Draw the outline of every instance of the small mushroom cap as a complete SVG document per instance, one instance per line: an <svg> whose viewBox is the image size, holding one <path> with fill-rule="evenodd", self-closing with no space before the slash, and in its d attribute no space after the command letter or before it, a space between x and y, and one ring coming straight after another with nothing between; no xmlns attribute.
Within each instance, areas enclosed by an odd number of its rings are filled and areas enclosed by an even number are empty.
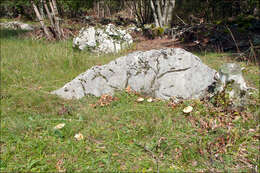
<svg viewBox="0 0 260 173"><path fill-rule="evenodd" d="M184 108L183 111L184 113L188 113L192 112L193 108L192 106L188 106Z"/></svg>
<svg viewBox="0 0 260 173"><path fill-rule="evenodd" d="M143 102L144 100L144 98L140 97L137 99L137 102Z"/></svg>

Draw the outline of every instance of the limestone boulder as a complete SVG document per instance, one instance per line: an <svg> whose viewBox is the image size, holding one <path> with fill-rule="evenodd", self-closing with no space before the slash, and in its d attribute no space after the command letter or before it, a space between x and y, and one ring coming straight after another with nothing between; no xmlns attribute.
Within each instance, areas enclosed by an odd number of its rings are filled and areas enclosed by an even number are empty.
<svg viewBox="0 0 260 173"><path fill-rule="evenodd" d="M215 76L217 72L206 65L196 56L180 48L165 48L165 49L145 51L147 52L138 51L119 58L110 62L102 66L94 66L78 76L70 82L66 84L61 88L54 91L51 93L66 99L79 99L88 95L100 96L104 94L108 94L113 95L115 91L124 89L129 86L134 90L145 95L166 100L173 99L177 101L181 99L191 99L200 98L206 96L208 89L215 81Z"/></svg>
<svg viewBox="0 0 260 173"><path fill-rule="evenodd" d="M109 24L102 28L100 28L90 27L81 29L78 36L77 37L73 39L73 47L77 48L81 50L86 49L90 50L94 52L111 53L116 53L132 44L133 40L130 34L125 30L116 27L116 26L112 24Z"/></svg>

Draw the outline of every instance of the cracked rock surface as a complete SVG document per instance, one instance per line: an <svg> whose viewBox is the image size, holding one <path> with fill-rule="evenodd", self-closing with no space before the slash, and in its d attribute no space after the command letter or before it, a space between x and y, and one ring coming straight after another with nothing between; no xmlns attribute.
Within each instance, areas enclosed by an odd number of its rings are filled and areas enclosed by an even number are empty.
<svg viewBox="0 0 260 173"><path fill-rule="evenodd" d="M144 52L138 51L119 58L103 66L94 66L71 81L63 86L63 87L52 92L52 94L56 94L63 98L70 99L74 98L79 99L87 95L100 96L104 94L108 94L113 95L116 90L122 90L129 86L134 90L147 96L169 100L170 98L187 99L199 98L206 95L208 87L215 82L214 78L216 71L203 64L201 60L196 56L180 48L164 48L166 49L152 50Z"/></svg>

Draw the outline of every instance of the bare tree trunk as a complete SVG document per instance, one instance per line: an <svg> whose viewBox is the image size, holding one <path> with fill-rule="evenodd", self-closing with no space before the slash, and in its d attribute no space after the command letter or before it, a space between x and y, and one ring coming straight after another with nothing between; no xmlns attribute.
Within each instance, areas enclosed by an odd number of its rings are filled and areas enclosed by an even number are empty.
<svg viewBox="0 0 260 173"><path fill-rule="evenodd" d="M140 4L139 11L142 22L143 23L145 23L144 16L142 8L143 9L142 5L143 7L143 0L140 0L140 2L139 6Z"/></svg>
<svg viewBox="0 0 260 173"><path fill-rule="evenodd" d="M109 7L107 3L105 6L106 6L107 16L110 17L111 16L111 12Z"/></svg>
<svg viewBox="0 0 260 173"><path fill-rule="evenodd" d="M43 0L40 0L40 5L39 9L41 10L39 10L42 17L43 18L45 18L44 11L44 5Z"/></svg>
<svg viewBox="0 0 260 173"><path fill-rule="evenodd" d="M156 8L155 5L155 4L153 0L150 0L150 4L153 14L154 19L157 27L162 27L170 25L170 23L172 20L172 13L175 6L175 0L155 0L156 4Z"/></svg>
<svg viewBox="0 0 260 173"><path fill-rule="evenodd" d="M168 5L169 1L170 0L166 0L163 5L163 11L162 15L163 21L164 24L162 25L165 25L167 21L168 14L169 10L169 3Z"/></svg>
<svg viewBox="0 0 260 173"><path fill-rule="evenodd" d="M97 8L98 14L97 15L99 19L100 16L100 12L99 1L97 1Z"/></svg>
<svg viewBox="0 0 260 173"><path fill-rule="evenodd" d="M156 0L157 7L157 11L158 15L157 13L158 17L158 20L161 27L165 24L164 23L162 16L161 5L159 0Z"/></svg>
<svg viewBox="0 0 260 173"><path fill-rule="evenodd" d="M173 19L173 10L175 7L176 0L170 0L169 8L166 21L167 25L170 25Z"/></svg>
<svg viewBox="0 0 260 173"><path fill-rule="evenodd" d="M51 24L54 29L55 27L53 17L49 10L46 0L43 0L44 6L46 11Z"/></svg>
<svg viewBox="0 0 260 173"><path fill-rule="evenodd" d="M155 22L156 27L160 27L159 21L158 20L158 15L157 17L156 11L154 5L153 0L150 0L150 4L152 9L153 15Z"/></svg>
<svg viewBox="0 0 260 173"><path fill-rule="evenodd" d="M131 19L133 17L134 5L135 2L130 0L129 0L125 2L125 7L129 10L130 14Z"/></svg>
<svg viewBox="0 0 260 173"><path fill-rule="evenodd" d="M53 0L49 2L52 3L53 9L54 18L55 24L55 28L57 32L59 40L60 38L60 41L63 37L62 31L60 27L60 18L57 16L59 16L57 6L56 0Z"/></svg>
<svg viewBox="0 0 260 173"><path fill-rule="evenodd" d="M37 6L36 5L33 0L31 0L31 3L35 12L36 15L42 27L47 38L48 39L50 40L51 38L51 36L49 32L47 27L46 26L42 17L40 14L40 13Z"/></svg>
<svg viewBox="0 0 260 173"><path fill-rule="evenodd" d="M139 3L135 1L134 3L134 7L136 18L137 16L137 21L141 22L142 24L142 18L141 18L139 13L138 8Z"/></svg>

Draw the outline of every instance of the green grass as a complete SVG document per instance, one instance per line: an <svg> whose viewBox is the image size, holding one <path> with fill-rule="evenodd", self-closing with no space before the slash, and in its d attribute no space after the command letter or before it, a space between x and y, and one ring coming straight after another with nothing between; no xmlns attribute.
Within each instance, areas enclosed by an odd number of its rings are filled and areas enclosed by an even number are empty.
<svg viewBox="0 0 260 173"><path fill-rule="evenodd" d="M108 55L94 55L87 52L80 52L73 50L71 41L59 42L34 41L27 39L18 39L19 32L1 30L1 139L0 143L1 153L0 168L1 172L16 171L38 171L53 172L64 170L71 172L78 171L83 172L90 171L111 172L122 171L136 171L140 172L157 171L157 164L161 172L172 171L189 172L208 171L247 172L259 166L259 123L259 101L257 96L252 97L252 104L245 108L243 112L236 111L232 112L225 111L221 108L215 108L201 101L187 101L172 108L168 107L168 102L161 101L150 103L146 102L140 103L135 102L138 96L129 94L123 91L116 94L118 100L113 102L109 106L93 108L90 104L94 104L100 99L91 96L78 100L64 100L48 93L65 84L81 73L94 65L104 64L124 54ZM204 55L200 55L201 59L210 66L216 69L223 63L232 61L227 54L219 54L211 53ZM246 68L244 75L250 85L259 88L259 71L256 66L239 63ZM182 109L190 104L195 108L190 115L184 115ZM85 138L80 141L75 141L74 134L81 132ZM52 129L59 123L66 123L65 127L59 130ZM214 119L219 127L213 128Z"/></svg>

